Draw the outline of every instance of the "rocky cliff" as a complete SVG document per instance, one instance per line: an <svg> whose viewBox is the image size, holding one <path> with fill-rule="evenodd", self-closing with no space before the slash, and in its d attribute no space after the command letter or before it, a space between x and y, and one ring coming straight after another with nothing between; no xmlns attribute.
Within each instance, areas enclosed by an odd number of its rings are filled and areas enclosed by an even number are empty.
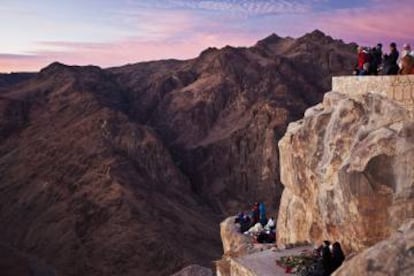
<svg viewBox="0 0 414 276"><path fill-rule="evenodd" d="M358 275L390 275L409 276L414 275L414 220L409 220L400 227L392 236L385 240L378 243L372 247L364 251L347 262L333 275L337 276Z"/></svg>
<svg viewBox="0 0 414 276"><path fill-rule="evenodd" d="M185 61L169 60L134 64L105 70L94 66L77 67L54 63L22 82L9 79L0 97L0 241L20 252L37 257L64 275L167 275L193 263L208 266L222 254L217 224L225 215L244 209L254 200L264 200L271 211L277 208L282 188L279 181L277 143L290 121L301 118L306 108L319 102L330 86L330 76L351 71L354 57L353 47L316 31L297 39L283 38L273 35L248 48L207 49L194 59Z"/></svg>
<svg viewBox="0 0 414 276"><path fill-rule="evenodd" d="M408 110L389 99L379 95L369 93L351 96L336 92L326 93L322 103L307 110L303 119L289 125L287 132L279 144L280 152L281 180L285 187L281 201L277 227L278 231L277 244L295 243L299 241L319 242L326 239L340 241L348 253L352 251L358 252L390 236L406 219L414 217L414 158L414 121Z"/></svg>

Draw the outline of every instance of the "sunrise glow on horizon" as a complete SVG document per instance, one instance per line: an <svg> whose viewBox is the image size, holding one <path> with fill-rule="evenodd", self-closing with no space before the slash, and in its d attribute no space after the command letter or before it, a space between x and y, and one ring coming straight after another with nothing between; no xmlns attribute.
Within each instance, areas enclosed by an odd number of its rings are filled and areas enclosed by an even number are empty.
<svg viewBox="0 0 414 276"><path fill-rule="evenodd" d="M238 46L252 46L257 41L273 33L283 36L297 37L314 30L318 29L335 38L370 46L382 41L385 46L392 41L403 43L414 43L413 15L414 7L412 0L389 1L377 0L356 1L316 0L257 0L161 0L157 1L141 0L125 0L55 1L49 0L39 1L1 0L0 13L3 23L1 27L2 39L0 45L0 72L25 71L37 71L55 61L70 64L84 65L91 64L103 67L118 66L128 63L169 58L186 59L198 56L200 52L209 47Z"/></svg>

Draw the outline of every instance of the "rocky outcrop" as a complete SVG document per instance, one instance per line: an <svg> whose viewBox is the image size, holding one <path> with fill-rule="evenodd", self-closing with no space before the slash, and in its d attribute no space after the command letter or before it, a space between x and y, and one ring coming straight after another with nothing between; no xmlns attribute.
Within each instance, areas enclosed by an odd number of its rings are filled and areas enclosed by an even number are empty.
<svg viewBox="0 0 414 276"><path fill-rule="evenodd" d="M252 238L244 234L240 233L240 225L235 223L235 217L229 217L223 221L220 225L220 234L223 245L223 251L225 256L230 256L235 257L245 255L253 252L254 248Z"/></svg>
<svg viewBox="0 0 414 276"><path fill-rule="evenodd" d="M272 248L275 244L261 244L255 243L252 237L240 233L240 225L235 223L235 217L229 217L220 223L220 234L223 246L223 250L224 254L220 260L216 262L216 266L217 274L222 276L233 275L232 264L235 258L253 254L265 250Z"/></svg>
<svg viewBox="0 0 414 276"><path fill-rule="evenodd" d="M290 124L286 134L279 143L280 151L281 179L285 187L281 201L277 226L278 231L277 244L295 243L302 241L319 242L326 239L341 241L347 252L360 251L386 238L399 227L404 220L414 216L414 158L414 122L408 110L382 96L370 93L350 96L336 92L331 92L326 94L322 103L307 110L304 119Z"/></svg>
<svg viewBox="0 0 414 276"><path fill-rule="evenodd" d="M403 225L400 229L389 238L364 251L343 264L339 270L335 272L334 276L361 275L394 275L407 276L414 275L414 220L411 220Z"/></svg>

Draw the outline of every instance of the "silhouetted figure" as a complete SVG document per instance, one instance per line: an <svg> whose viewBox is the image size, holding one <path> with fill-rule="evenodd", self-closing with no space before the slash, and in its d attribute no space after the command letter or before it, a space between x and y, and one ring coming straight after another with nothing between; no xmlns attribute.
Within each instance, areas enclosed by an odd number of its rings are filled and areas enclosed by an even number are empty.
<svg viewBox="0 0 414 276"><path fill-rule="evenodd" d="M383 73L386 75L394 75L398 74L399 68L397 61L398 61L399 53L396 47L396 45L394 42L390 44L390 54L388 55L384 55L384 60L383 65L384 63L383 69Z"/></svg>
<svg viewBox="0 0 414 276"><path fill-rule="evenodd" d="M382 45L383 44L379 43L374 47L372 48L370 53L371 57L370 70L369 70L371 75L378 75L379 67L381 66L382 62Z"/></svg>
<svg viewBox="0 0 414 276"><path fill-rule="evenodd" d="M342 250L341 246L339 242L335 242L332 247L332 255L331 266L331 270L330 272L332 273L341 266L344 260L345 260L345 256Z"/></svg>
<svg viewBox="0 0 414 276"><path fill-rule="evenodd" d="M275 231L271 230L273 231L269 231L261 232L257 237L257 242L262 243L274 243L275 241L276 235Z"/></svg>
<svg viewBox="0 0 414 276"><path fill-rule="evenodd" d="M329 248L330 244L330 242L325 240L321 251L321 259L323 270L323 275L330 275L332 264L332 256Z"/></svg>

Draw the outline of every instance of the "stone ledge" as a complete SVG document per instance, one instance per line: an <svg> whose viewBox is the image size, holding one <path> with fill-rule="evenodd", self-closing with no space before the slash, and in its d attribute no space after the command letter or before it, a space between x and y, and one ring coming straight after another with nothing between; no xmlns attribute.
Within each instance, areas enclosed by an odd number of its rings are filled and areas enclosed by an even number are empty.
<svg viewBox="0 0 414 276"><path fill-rule="evenodd" d="M373 93L377 93L387 97L397 102L404 107L414 112L414 75L398 75L396 76L350 76L332 77L332 90L335 91L350 94L361 94L370 92Z"/></svg>
<svg viewBox="0 0 414 276"><path fill-rule="evenodd" d="M275 275L275 276L282 275L286 275L285 271L286 270L276 264L276 260L278 260L283 256L298 255L302 252L306 250L313 250L313 246L302 246L289 249L282 250L276 249L266 250L252 254L237 258L232 258L230 264L230 276L252 276Z"/></svg>

